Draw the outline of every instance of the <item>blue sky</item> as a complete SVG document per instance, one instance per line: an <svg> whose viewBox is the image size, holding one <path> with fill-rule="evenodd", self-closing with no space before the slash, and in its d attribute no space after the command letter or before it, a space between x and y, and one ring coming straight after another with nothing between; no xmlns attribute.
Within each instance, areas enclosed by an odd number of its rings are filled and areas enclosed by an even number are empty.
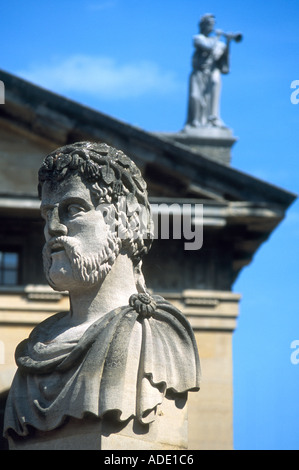
<svg viewBox="0 0 299 470"><path fill-rule="evenodd" d="M299 79L299 36L297 32L299 21L299 0L232 1L164 0L53 0L49 2L33 0L2 0L0 25L2 42L0 68L25 78L119 119L149 131L178 131L183 127L186 115L188 78L191 69L192 35L197 33L198 20L202 14L209 12L216 14L217 27L227 31L241 31L244 36L243 43L232 43L231 73L223 78L221 117L239 139L233 149L232 166L295 193L299 193L298 133L299 104L291 104L291 82ZM234 440L236 449L299 449L299 365L291 363L291 343L299 338L298 301L298 272L299 204L297 200L289 210L286 218L257 253L251 265L243 270L233 289L242 294L239 322L233 341L234 379Z"/></svg>

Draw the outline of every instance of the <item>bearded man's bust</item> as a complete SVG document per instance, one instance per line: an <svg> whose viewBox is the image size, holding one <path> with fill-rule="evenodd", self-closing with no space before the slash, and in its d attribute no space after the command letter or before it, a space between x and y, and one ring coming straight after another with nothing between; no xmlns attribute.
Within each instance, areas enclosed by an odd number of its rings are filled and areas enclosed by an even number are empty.
<svg viewBox="0 0 299 470"><path fill-rule="evenodd" d="M58 313L50 317L35 328L27 339L20 343L16 350L17 371L8 398L5 417L5 434L9 439L11 448L83 448L102 449L183 448L187 445L181 435L168 439L170 421L177 418L178 428L185 429L186 418L184 413L188 391L196 391L199 387L199 362L196 344L191 326L179 311L161 297L150 295L147 291L141 269L142 258L149 250L153 237L153 226L145 182L138 168L124 153L105 144L82 142L63 147L48 155L39 171L39 190L42 216L45 221L45 245L43 251L44 270L49 284L56 290L70 292L70 311Z"/></svg>

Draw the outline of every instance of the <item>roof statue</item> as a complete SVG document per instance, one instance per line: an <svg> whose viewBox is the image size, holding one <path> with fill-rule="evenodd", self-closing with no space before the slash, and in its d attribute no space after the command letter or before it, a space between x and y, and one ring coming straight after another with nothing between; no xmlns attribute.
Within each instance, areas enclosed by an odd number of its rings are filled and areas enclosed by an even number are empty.
<svg viewBox="0 0 299 470"><path fill-rule="evenodd" d="M225 33L220 30L214 31L215 21L214 15L210 14L206 14L201 17L199 24L199 33L193 37L193 41L195 49L192 60L192 72L190 77L187 125L195 128L203 126L226 127L220 117L219 105L220 101L221 75L229 73L229 65L230 43L233 40L237 42L242 41L242 35L239 33ZM221 35L226 38L226 44L220 40ZM216 34L212 35L213 31Z"/></svg>
<svg viewBox="0 0 299 470"><path fill-rule="evenodd" d="M206 14L201 17L199 24L199 33L193 36L193 44L195 49L192 58L192 71L189 78L188 109L186 121L183 128L179 132L156 133L161 137L184 145L197 154L226 165L231 163L231 149L237 139L233 134L232 130L225 125L220 115L221 74L229 74L230 50L231 41L240 42L243 38L242 33L228 33L221 30L214 30L215 18L214 14ZM220 39L225 37L225 43Z"/></svg>

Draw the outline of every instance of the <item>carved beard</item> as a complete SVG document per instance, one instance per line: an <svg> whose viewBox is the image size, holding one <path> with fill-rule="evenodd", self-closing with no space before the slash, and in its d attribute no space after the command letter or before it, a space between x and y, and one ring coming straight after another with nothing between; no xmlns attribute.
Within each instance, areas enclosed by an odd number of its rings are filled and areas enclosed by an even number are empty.
<svg viewBox="0 0 299 470"><path fill-rule="evenodd" d="M120 242L118 237L114 233L108 232L106 243L99 253L85 255L79 241L71 237L63 236L57 237L44 245L43 252L42 251L43 259L44 271L48 282L52 288L57 289L57 287L51 279L50 272L52 263L51 254L51 245L58 243L62 245L69 260L72 270L73 279L80 282L82 284L90 286L99 283L101 284L111 269L120 251Z"/></svg>

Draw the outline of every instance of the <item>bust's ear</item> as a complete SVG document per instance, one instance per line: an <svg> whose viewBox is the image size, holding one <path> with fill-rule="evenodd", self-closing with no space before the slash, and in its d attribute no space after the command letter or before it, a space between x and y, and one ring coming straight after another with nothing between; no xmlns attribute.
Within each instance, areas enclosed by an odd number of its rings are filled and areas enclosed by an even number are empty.
<svg viewBox="0 0 299 470"><path fill-rule="evenodd" d="M104 221L110 228L111 232L113 232L113 233L117 231L118 223L118 212L114 204L110 203L111 204L104 202L106 203L101 202L103 203L100 203L95 207L96 211L97 211L101 212L104 219Z"/></svg>
<svg viewBox="0 0 299 470"><path fill-rule="evenodd" d="M147 288L146 290L145 280L142 271L142 261L141 259L135 267L134 265L134 277L137 290L138 293L142 293L146 292Z"/></svg>

